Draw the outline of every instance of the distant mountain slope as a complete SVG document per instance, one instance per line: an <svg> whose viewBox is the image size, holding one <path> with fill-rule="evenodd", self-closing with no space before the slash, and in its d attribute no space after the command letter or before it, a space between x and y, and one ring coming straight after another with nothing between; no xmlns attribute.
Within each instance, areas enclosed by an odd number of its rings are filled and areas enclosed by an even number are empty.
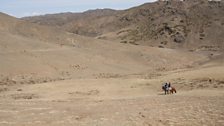
<svg viewBox="0 0 224 126"><path fill-rule="evenodd" d="M28 20L34 23L39 23L37 24L45 25L56 26L61 28L72 33L89 36L91 36L91 37L99 35L103 33L103 28L98 28L100 27L104 24L100 24L104 22L98 22L104 18L107 18L117 13L115 10L107 9L102 9L104 10L98 9L96 10L90 10L83 13L67 13L53 14L43 15L45 16L27 17L26 17L22 19ZM109 29L107 32L108 32L111 30Z"/></svg>
<svg viewBox="0 0 224 126"><path fill-rule="evenodd" d="M102 39L118 40L119 42L126 43L150 45L175 48L182 47L186 47L192 49L199 49L218 50L223 49L224 19L224 2L222 1L217 2L204 0L185 0L184 2L173 0L171 0L166 2L160 1L152 3L148 3L140 6L121 11L109 10L108 9L87 11L83 13L69 13L48 15L33 17L23 18L23 19L43 25L50 25L60 27L60 28L72 33L86 36L95 37Z"/></svg>
<svg viewBox="0 0 224 126"><path fill-rule="evenodd" d="M151 72L155 75L155 71L161 71L174 70L187 67L192 67L201 62L209 60L207 55L182 50L168 49L163 49L146 46L136 46L102 40L89 37L81 36L64 31L56 27L39 25L40 24L31 23L4 14L0 14L0 60L0 83L33 83L46 82L55 80L87 77L94 78L120 77L134 74ZM27 78L28 82L24 82L24 78Z"/></svg>
<svg viewBox="0 0 224 126"><path fill-rule="evenodd" d="M60 28L49 25L48 26L44 25L38 25L40 24L30 22L13 17L3 13L0 13L0 37L3 38L3 37L6 38L6 36L11 36L13 41L17 41L12 37L15 36L16 36L20 38L27 39L34 41L36 41L54 44L61 46L64 45L73 46L76 44L80 43L81 44L85 44L82 42L91 41L96 41L96 39L91 38L70 33L66 31L60 29Z"/></svg>

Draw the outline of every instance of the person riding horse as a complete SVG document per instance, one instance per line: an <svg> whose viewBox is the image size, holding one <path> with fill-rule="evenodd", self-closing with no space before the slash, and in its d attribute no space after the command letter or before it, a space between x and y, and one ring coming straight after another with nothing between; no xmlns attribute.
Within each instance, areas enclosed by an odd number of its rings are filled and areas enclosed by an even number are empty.
<svg viewBox="0 0 224 126"><path fill-rule="evenodd" d="M169 90L168 85L168 83L165 83L162 87L162 88L165 92L165 96L167 94Z"/></svg>
<svg viewBox="0 0 224 126"><path fill-rule="evenodd" d="M176 89L173 87L171 87L171 83L169 82L170 83L165 83L162 87L162 88L165 92L165 95L171 93L173 94L175 92L176 94Z"/></svg>

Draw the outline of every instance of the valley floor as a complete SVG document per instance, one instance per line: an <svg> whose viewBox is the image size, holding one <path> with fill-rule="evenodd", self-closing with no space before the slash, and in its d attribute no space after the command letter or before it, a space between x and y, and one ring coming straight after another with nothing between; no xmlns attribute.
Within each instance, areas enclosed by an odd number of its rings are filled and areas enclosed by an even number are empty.
<svg viewBox="0 0 224 126"><path fill-rule="evenodd" d="M0 90L0 125L5 126L31 125L34 126L64 126L74 125L81 126L157 126L179 125L190 126L192 125L197 126L205 125L209 126L213 125L220 126L224 125L224 81L223 74L224 76L223 66L215 67L202 68L197 70L175 71L170 73L170 74L150 79L145 79L140 77L114 78L84 79L75 79L37 84L30 84L6 86ZM164 81L171 81L173 85L177 88L177 94L165 95L161 90L161 86Z"/></svg>

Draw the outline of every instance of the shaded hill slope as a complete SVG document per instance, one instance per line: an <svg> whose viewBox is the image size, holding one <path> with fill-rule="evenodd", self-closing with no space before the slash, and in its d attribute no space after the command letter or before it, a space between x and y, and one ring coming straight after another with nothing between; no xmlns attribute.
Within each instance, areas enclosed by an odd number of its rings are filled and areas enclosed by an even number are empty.
<svg viewBox="0 0 224 126"><path fill-rule="evenodd" d="M0 43L0 76L1 84L15 83L40 83L46 81L50 81L63 79L80 78L111 78L135 76L141 73L145 74L149 73L151 75L145 75L150 77L155 76L152 74L159 74L160 71L165 71L174 70L187 67L190 68L203 61L206 61L210 59L205 55L181 50L155 48L153 47L143 46L125 45L121 43L114 43L109 41L96 39L72 34L56 28L52 28L51 26L45 26L31 23L8 16L4 14L0 14L0 21L1 26L0 35L1 38Z"/></svg>
<svg viewBox="0 0 224 126"><path fill-rule="evenodd" d="M101 10L95 10L77 14L69 13L49 15L34 17L23 18L29 21L44 25L48 25L57 26L69 32L76 34L110 40L116 40L122 43L140 44L176 48L183 47L192 49L221 50L224 44L222 35L224 34L224 1L217 2L204 0L185 0L184 2L172 0L167 2L158 1L160 2L149 3L136 7L127 10L117 11L105 9Z"/></svg>

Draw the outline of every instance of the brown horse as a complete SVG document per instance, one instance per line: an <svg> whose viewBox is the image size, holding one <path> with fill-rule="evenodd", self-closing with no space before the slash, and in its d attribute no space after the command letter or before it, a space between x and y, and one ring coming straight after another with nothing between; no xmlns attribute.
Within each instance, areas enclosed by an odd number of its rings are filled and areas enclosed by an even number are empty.
<svg viewBox="0 0 224 126"><path fill-rule="evenodd" d="M176 93L177 93L176 89L174 87L170 87L169 91L171 94Z"/></svg>

